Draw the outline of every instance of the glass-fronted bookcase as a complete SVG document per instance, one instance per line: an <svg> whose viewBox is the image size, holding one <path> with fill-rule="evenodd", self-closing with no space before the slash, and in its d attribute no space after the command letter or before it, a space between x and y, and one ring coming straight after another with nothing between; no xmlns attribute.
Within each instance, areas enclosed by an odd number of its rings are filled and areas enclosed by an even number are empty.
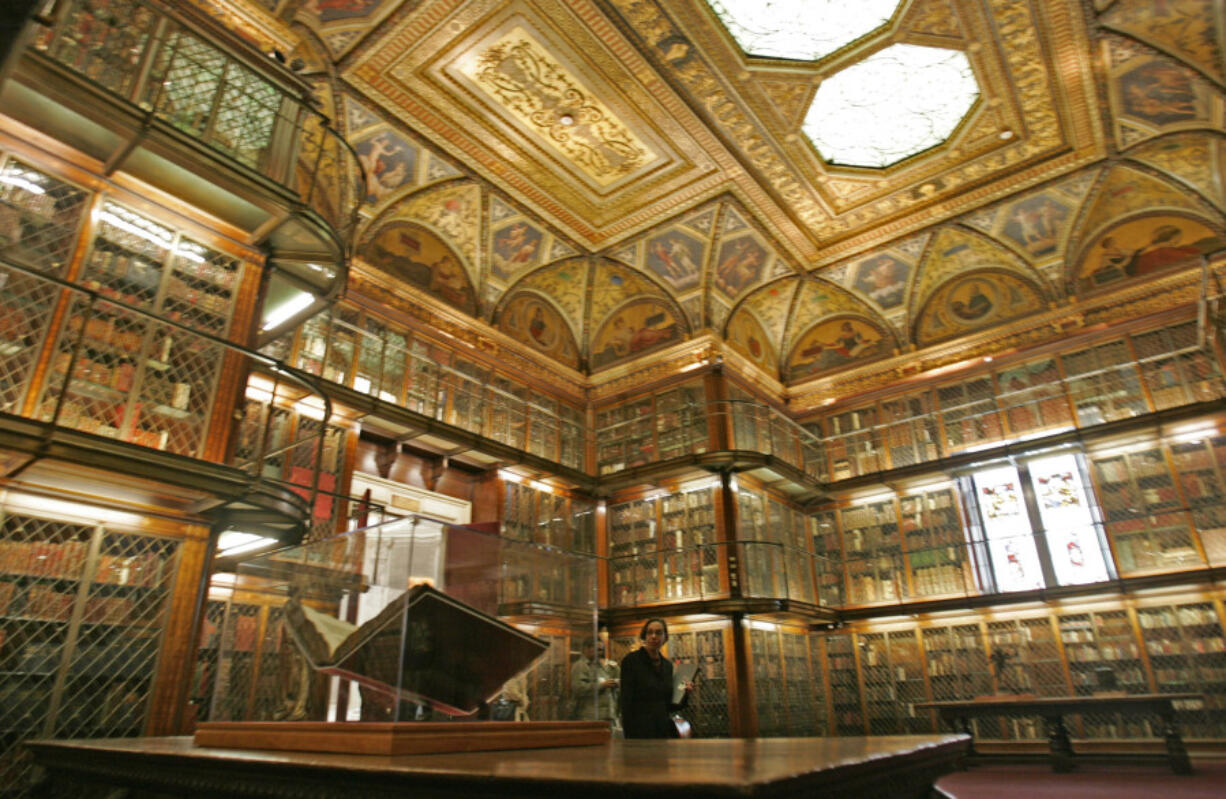
<svg viewBox="0 0 1226 799"><path fill-rule="evenodd" d="M706 390L702 377L678 385L595 408L596 469L601 476L688 454L706 452L711 448Z"/></svg>
<svg viewBox="0 0 1226 799"><path fill-rule="evenodd" d="M552 395L522 376L503 371L473 355L461 353L404 326L398 326L367 311L345 303L311 318L290 336L276 344L275 354L311 374L554 462L581 471L586 463L585 412L580 402Z"/></svg>
<svg viewBox="0 0 1226 799"><path fill-rule="evenodd" d="M668 490L652 492L636 491L610 501L607 508L606 523L609 606L618 607L726 595L726 580L721 574L725 548L720 531L720 491L717 483L708 478L677 485Z"/></svg>
<svg viewBox="0 0 1226 799"><path fill-rule="evenodd" d="M6 409L79 430L192 457L205 457L204 445L225 349L224 345L191 331L228 339L246 269L243 259L133 207L110 194L94 194L15 158L0 156L0 227L0 256L25 269L0 267L0 392ZM40 274L65 279L81 287L82 292L40 278ZM39 386L28 383L40 363L45 364ZM84 250L78 264L70 262L73 250ZM84 210L92 204L95 212L86 217Z"/></svg>
<svg viewBox="0 0 1226 799"><path fill-rule="evenodd" d="M1156 328L1088 337L1055 354L969 368L955 379L903 389L871 401L853 401L835 406L802 422L822 440L832 482L913 465L1010 441L1136 417L1148 413L1226 397L1226 385L1211 343L1201 339L1195 319L1183 319Z"/></svg>

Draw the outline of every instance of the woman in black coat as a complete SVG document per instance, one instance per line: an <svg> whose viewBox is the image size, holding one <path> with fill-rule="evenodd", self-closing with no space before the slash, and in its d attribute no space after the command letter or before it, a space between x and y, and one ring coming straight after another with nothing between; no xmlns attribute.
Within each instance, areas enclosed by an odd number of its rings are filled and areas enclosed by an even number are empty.
<svg viewBox="0 0 1226 799"><path fill-rule="evenodd" d="M620 707L625 738L678 738L678 733L669 714L685 706L692 686L687 683L685 695L680 703L672 704L673 686L673 668L671 662L661 654L660 649L669 637L665 620L656 618L647 620L640 633L641 647L627 654L621 661L621 682Z"/></svg>

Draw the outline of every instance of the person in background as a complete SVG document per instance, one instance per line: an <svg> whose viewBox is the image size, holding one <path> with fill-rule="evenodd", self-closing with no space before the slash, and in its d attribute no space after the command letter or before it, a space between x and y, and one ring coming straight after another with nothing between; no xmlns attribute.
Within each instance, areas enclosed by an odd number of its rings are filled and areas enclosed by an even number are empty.
<svg viewBox="0 0 1226 799"><path fill-rule="evenodd" d="M644 623L640 633L641 647L627 654L620 663L621 685L620 707L625 738L676 738L680 736L669 714L684 707L693 688L692 683L686 683L684 695L680 703L673 704L673 666L660 650L668 639L667 623L662 619L653 618Z"/></svg>
<svg viewBox="0 0 1226 799"><path fill-rule="evenodd" d="M581 656L571 668L571 691L574 698L574 718L578 720L608 720L616 730L618 726L618 713L617 700L619 680L619 665L606 659L604 641L588 639L581 646Z"/></svg>

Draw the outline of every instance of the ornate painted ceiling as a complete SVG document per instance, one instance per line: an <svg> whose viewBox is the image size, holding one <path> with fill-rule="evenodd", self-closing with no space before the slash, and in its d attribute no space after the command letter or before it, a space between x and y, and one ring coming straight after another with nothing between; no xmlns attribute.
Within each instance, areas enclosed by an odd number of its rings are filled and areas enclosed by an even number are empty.
<svg viewBox="0 0 1226 799"><path fill-rule="evenodd" d="M705 0L197 0L261 43L289 51L360 156L369 178L356 260L402 281L408 291L457 309L567 367L593 375L698 336L714 337L773 380L796 386L870 363L949 347L992 330L1026 341L1067 332L1068 319L1200 266L1199 255L1222 251L1226 208L1224 112L1226 11L1218 0L903 0L882 26L814 61L747 55ZM979 93L942 143L881 168L842 166L824 159L806 131L821 111L820 92L869 59L901 45L948 50L969 65ZM1048 332L1017 336L1026 325Z"/></svg>

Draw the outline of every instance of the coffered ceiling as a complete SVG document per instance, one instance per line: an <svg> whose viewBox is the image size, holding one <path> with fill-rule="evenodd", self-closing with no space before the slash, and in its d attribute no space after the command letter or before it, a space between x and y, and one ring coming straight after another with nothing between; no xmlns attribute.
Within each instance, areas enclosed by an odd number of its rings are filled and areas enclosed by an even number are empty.
<svg viewBox="0 0 1226 799"><path fill-rule="evenodd" d="M1221 251L1226 193L1224 10L1219 0L901 0L872 18L870 31L813 60L747 53L718 13L729 0L195 0L262 41L291 51L363 161L369 181L356 253L357 262L402 282L407 291L450 306L583 376L628 368L641 356L705 338L726 344L766 377L803 393L868 364L940 364L977 349L1023 346L1086 324L1188 300L1187 292L1153 288L1199 270L1199 256ZM856 116L866 145L894 127L934 128L926 143L879 157L832 149ZM909 51L954 65L949 78L885 78L876 65L898 66ZM793 24L823 27L845 2L807 0ZM930 105L934 99L953 105L945 122ZM869 94L886 96L885 111L868 109ZM854 75L878 76L854 89Z"/></svg>
<svg viewBox="0 0 1226 799"><path fill-rule="evenodd" d="M1079 4L918 0L904 2L887 25L817 62L747 56L703 0L571 0L436 0L392 14L357 42L341 61L341 76L414 130L463 156L466 162L587 248L599 250L721 193L732 192L803 264L817 264L983 203L985 199L1072 169L1103 154L1103 136L1094 107L1085 22ZM801 127L821 81L897 42L965 52L982 93L947 142L884 170L825 165Z"/></svg>

